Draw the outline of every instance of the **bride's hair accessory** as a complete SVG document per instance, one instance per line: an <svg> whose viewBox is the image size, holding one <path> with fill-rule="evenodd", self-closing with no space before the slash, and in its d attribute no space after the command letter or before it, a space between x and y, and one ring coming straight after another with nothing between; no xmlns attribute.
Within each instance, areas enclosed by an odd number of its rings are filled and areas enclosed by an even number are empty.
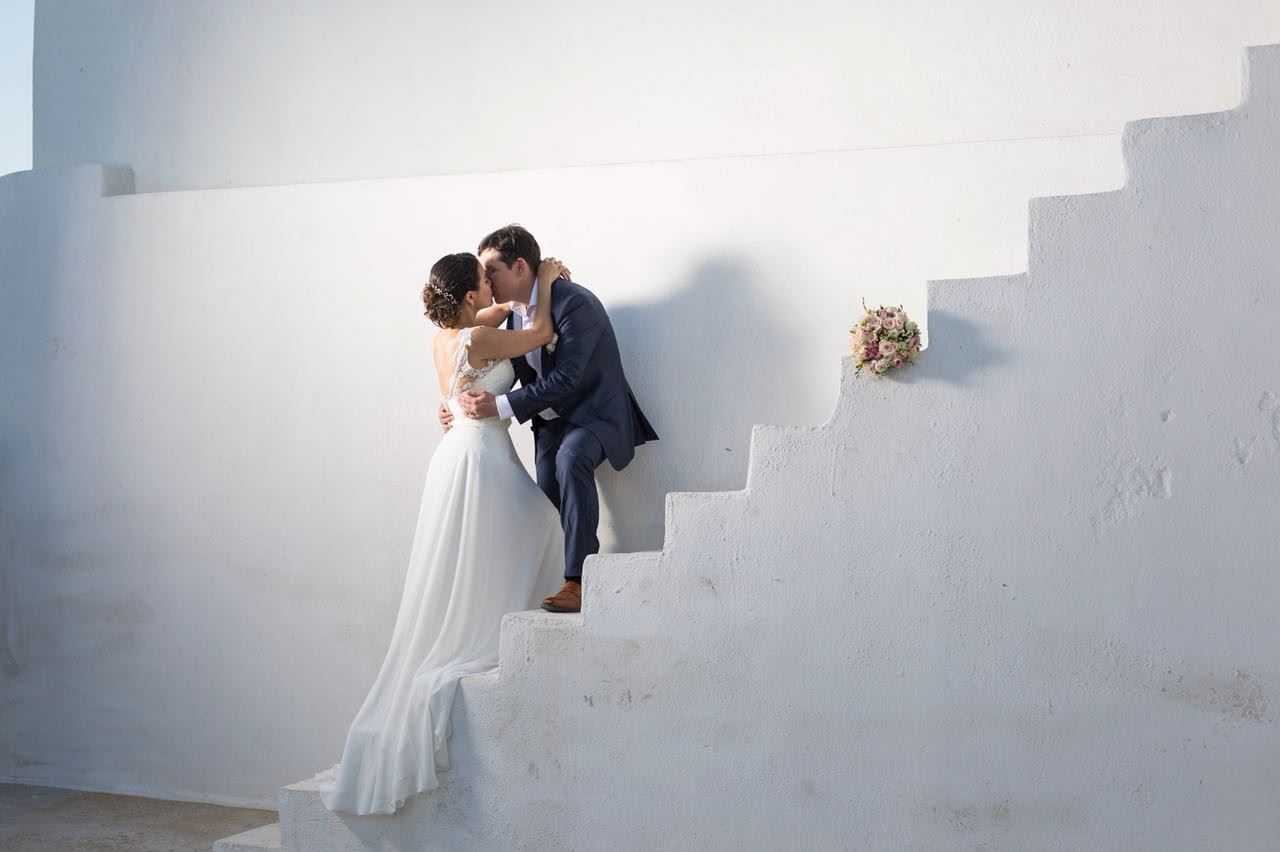
<svg viewBox="0 0 1280 852"><path fill-rule="evenodd" d="M874 310L868 308L863 300L865 314L851 330L852 336L851 346L856 371L860 372L864 365L876 374L883 374L890 369L913 362L920 351L920 334L916 323L908 319L901 306L887 308L883 305Z"/></svg>
<svg viewBox="0 0 1280 852"><path fill-rule="evenodd" d="M480 283L480 274L479 262L474 254L458 253L444 256L433 265L427 282L423 287L421 295L425 309L424 314L435 324L443 328L451 328L457 325L466 293L476 290Z"/></svg>
<svg viewBox="0 0 1280 852"><path fill-rule="evenodd" d="M455 306L459 305L458 299L442 287L434 283L428 283L427 288L433 293Z"/></svg>

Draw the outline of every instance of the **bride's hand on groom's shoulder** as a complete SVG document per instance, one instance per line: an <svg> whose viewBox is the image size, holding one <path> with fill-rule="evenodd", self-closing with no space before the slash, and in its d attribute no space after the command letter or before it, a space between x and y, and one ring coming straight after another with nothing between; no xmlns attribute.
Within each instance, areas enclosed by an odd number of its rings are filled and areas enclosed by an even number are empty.
<svg viewBox="0 0 1280 852"><path fill-rule="evenodd" d="M562 262L555 258L549 257L542 260L539 266L538 273L539 286L546 288L559 278L570 279L570 271Z"/></svg>

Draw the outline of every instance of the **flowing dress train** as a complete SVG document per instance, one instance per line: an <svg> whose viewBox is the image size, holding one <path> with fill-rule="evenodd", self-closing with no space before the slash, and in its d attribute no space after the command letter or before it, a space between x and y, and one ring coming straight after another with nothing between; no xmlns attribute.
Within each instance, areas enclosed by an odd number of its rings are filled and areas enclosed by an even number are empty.
<svg viewBox="0 0 1280 852"><path fill-rule="evenodd" d="M494 360L477 370L466 363L471 329L461 331L448 403L455 423L444 436L429 463L401 601L389 647L371 689L351 725L339 763L317 775L322 800L330 810L361 814L394 813L410 796L438 787L438 772L449 767L450 708L459 678L497 667L500 623L504 613L536 608L543 596L555 592L563 572L563 540L557 510L531 479L517 455L509 433L510 421L493 418L478 421L465 418L456 400L459 392L475 388L505 394L515 381L510 360Z"/></svg>

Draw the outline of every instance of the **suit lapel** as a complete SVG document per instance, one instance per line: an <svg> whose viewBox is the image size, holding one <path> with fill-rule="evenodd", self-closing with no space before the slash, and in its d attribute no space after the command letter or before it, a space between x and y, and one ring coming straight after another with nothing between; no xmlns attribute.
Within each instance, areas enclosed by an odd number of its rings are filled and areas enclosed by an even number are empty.
<svg viewBox="0 0 1280 852"><path fill-rule="evenodd" d="M555 354L554 350L558 328L558 318L556 314L554 302L554 291L550 308L552 312L551 316L553 328L553 335L552 350L549 350L547 346L542 347L541 357L542 373L544 377L553 369L555 362Z"/></svg>

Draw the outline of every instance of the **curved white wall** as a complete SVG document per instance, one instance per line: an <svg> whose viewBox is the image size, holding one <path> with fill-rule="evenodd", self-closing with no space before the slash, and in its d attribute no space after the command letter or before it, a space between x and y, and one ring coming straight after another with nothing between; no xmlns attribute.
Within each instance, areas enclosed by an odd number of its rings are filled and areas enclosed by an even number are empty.
<svg viewBox="0 0 1280 852"><path fill-rule="evenodd" d="M625 8L582 0L494 4L423 3L416 0L183 0L39 0L36 37L34 162L37 168L99 162L134 168L139 190L269 184L714 156L859 148L1115 132L1134 116L1200 112L1231 107L1239 90L1238 53L1242 45L1280 40L1280 6L1270 0L1137 0L1130 2L858 0L851 2L650 2ZM493 199L496 218L505 218L501 196Z"/></svg>
<svg viewBox="0 0 1280 852"><path fill-rule="evenodd" d="M847 328L859 300L901 302L921 317L925 278L1012 272L1025 267L1028 196L1114 189L1123 179L1116 132L1123 117L1226 107L1238 101L1238 44L1280 37L1272 6L1076 7L1066 19L1047 3L946 11L801 8L711 7L711 12L648 6L641 21L601 18L596 6L515 9L562 58L555 66L518 69L488 42L447 39L439 53L421 46L465 13L404 4L42 2L38 5L36 172L0 179L0 388L12 403L0 408L0 592L4 605L0 773L21 781L270 804L275 787L330 761L386 647L425 464L436 442L426 327L415 297L430 262L508 220L523 221L607 303L638 393L664 437L623 474L601 473L606 550L659 548L666 491L740 488L751 423L820 423L831 410ZM45 168L83 162L133 165L139 190L308 181L316 184L101 197L101 170ZM708 159L335 183L338 178L705 155ZM532 77L541 100L510 107L523 136L494 125L481 97ZM969 144L933 144L957 139L1083 133L1103 135ZM811 155L784 151L904 144L915 147ZM671 33L668 47L635 33Z"/></svg>
<svg viewBox="0 0 1280 852"><path fill-rule="evenodd" d="M742 487L752 423L819 423L829 414L859 299L900 302L924 317L923 281L930 276L1016 270L1026 265L1026 198L1040 193L1107 190L1123 180L1118 139L1095 138L237 189L103 196L100 168L36 171L0 179L0 384L11 404L0 410L0 447L8 448L0 498L13 672L0 720L7 756L0 774L38 783L270 804L275 788L314 770L340 741L378 666L395 616L426 464L439 438L427 324L418 299L423 273L443 251L471 247L495 223L491 198L507 192L506 214L525 223L603 299L618 330L629 378L661 436L624 472L600 471L605 550L660 549L667 492ZM517 444L529 458L529 429L516 426Z"/></svg>

